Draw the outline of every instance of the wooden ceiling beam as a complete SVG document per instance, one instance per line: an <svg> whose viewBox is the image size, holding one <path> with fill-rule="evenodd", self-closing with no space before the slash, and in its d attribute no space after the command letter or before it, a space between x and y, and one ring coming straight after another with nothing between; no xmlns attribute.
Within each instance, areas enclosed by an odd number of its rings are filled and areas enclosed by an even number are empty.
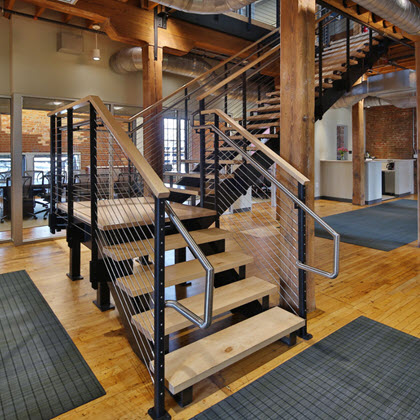
<svg viewBox="0 0 420 420"><path fill-rule="evenodd" d="M73 15L69 14L63 14L62 21L63 23L67 23L72 19Z"/></svg>
<svg viewBox="0 0 420 420"><path fill-rule="evenodd" d="M34 20L38 20L39 17L43 14L46 9L47 8L43 7L35 6L35 9Z"/></svg>
<svg viewBox="0 0 420 420"><path fill-rule="evenodd" d="M10 10L12 10L14 6L15 0L5 0L4 4L4 8ZM6 12L4 13L4 17L10 19L11 15L10 13Z"/></svg>
<svg viewBox="0 0 420 420"><path fill-rule="evenodd" d="M63 13L83 18L99 24L112 40L139 46L154 44L154 10L146 10L131 2L123 3L116 0L79 0L75 6L49 0L22 0L28 3ZM165 48L165 51L180 55L188 53L192 48L196 47L219 53L231 55L246 47L251 42L230 35L172 18L168 20L166 29L158 28L158 35L159 47ZM149 6L153 2L148 2Z"/></svg>

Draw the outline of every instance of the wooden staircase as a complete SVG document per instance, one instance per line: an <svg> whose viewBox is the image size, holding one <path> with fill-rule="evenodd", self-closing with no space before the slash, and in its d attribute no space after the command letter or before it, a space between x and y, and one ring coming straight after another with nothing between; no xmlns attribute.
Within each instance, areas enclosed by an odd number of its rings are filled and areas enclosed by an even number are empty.
<svg viewBox="0 0 420 420"><path fill-rule="evenodd" d="M196 243L208 250L213 245L213 254L206 256L217 274L222 274L231 279L219 287L215 287L213 299L213 323L217 332L171 352L169 343L170 335L186 334L194 330L192 322L172 308L166 308L165 313L166 357L166 386L182 406L192 402L192 385L281 338L289 335L298 330L305 324L304 320L278 307L269 308L269 296L278 293L278 286L254 276L246 277L246 266L253 263L253 257L243 252L225 250L227 241L231 235L228 231L218 228L197 229L190 232ZM146 240L126 242L102 248L102 254L116 263L121 264L124 260L131 259L135 261L131 273L116 278L114 284L120 300L130 299L134 302L149 300L154 288L153 266L154 260L154 249ZM165 267L165 287L178 286L187 282L200 282L206 273L197 259L179 261ZM136 328L137 341L154 341L154 309L147 309L145 304L145 311L132 311L129 315L131 324ZM239 323L224 329L219 328L216 317L242 307L256 301L260 301L262 312ZM201 317L204 313L204 293L199 293L177 301ZM181 234L175 233L165 235L165 251L181 250L186 248L187 244ZM146 258L147 264L140 262ZM153 370L153 362L148 362ZM131 337L130 342L136 341Z"/></svg>

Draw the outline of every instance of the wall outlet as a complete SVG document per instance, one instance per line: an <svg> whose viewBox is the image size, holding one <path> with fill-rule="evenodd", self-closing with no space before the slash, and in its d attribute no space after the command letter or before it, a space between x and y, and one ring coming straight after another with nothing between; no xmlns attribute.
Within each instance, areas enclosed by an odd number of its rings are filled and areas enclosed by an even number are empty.
<svg viewBox="0 0 420 420"><path fill-rule="evenodd" d="M418 158L418 154L413 154L413 158L416 159Z"/></svg>

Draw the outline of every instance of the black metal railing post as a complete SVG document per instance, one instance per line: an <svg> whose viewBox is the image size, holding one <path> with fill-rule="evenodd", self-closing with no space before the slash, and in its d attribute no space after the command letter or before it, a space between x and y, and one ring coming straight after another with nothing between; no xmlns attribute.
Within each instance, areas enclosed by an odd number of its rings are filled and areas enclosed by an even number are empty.
<svg viewBox="0 0 420 420"><path fill-rule="evenodd" d="M306 219L306 213L298 206L298 260L306 265L307 232ZM300 318L307 320L307 302L306 271L300 268L298 273L299 287L299 306L298 310ZM298 183L298 198L304 203L306 203L306 194L305 185ZM310 339L312 336L307 331L307 325L305 321L305 326L299 330L299 336L305 339Z"/></svg>
<svg viewBox="0 0 420 420"><path fill-rule="evenodd" d="M62 190L63 186L62 179L62 128L61 130L62 124L62 118L57 116L56 123L56 147L57 169L57 182L56 180L57 188L57 196L56 198L57 202L62 202Z"/></svg>
<svg viewBox="0 0 420 420"><path fill-rule="evenodd" d="M56 135L57 119L55 115L50 116L50 162L51 166L49 183L50 191L50 201L49 224L50 232L55 235L56 231L56 212L55 190L55 173L56 167L55 163L56 159Z"/></svg>
<svg viewBox="0 0 420 420"><path fill-rule="evenodd" d="M247 126L247 85L246 70L242 75L242 116L243 122L242 120L242 125L246 130Z"/></svg>
<svg viewBox="0 0 420 420"><path fill-rule="evenodd" d="M280 0L276 0L276 27L279 28L280 26Z"/></svg>
<svg viewBox="0 0 420 420"><path fill-rule="evenodd" d="M97 239L98 229L97 186L97 118L96 111L92 104L90 104L90 203L91 207L90 211L91 237L91 251L90 274L90 281L91 279L93 289L98 289L98 280L97 276L98 272L97 268L98 260L98 246Z"/></svg>
<svg viewBox="0 0 420 420"><path fill-rule="evenodd" d="M155 255L154 278L154 301L155 305L154 310L154 407L150 408L148 412L151 417L156 420L171 419L165 408L165 328L164 324L165 318L165 280L164 276L165 272L165 199L155 198L155 229L154 248Z"/></svg>
<svg viewBox="0 0 420 420"><path fill-rule="evenodd" d="M205 175L205 160L206 152L205 147L206 149L205 129L201 128L200 131L200 207L204 207L205 193L205 186L206 182ZM199 111L200 109L199 122L200 126L205 126L205 115L201 113L205 108L205 101L203 98L199 103Z"/></svg>
<svg viewBox="0 0 420 420"><path fill-rule="evenodd" d="M324 22L320 21L318 27L318 31L319 47L318 51L319 51L318 63L319 67L319 85L318 89L319 99L319 118L322 119L323 111L323 23Z"/></svg>
<svg viewBox="0 0 420 420"><path fill-rule="evenodd" d="M73 150L73 109L67 109L67 146L68 168L67 195L68 209L68 235L73 226L74 218L74 206L73 202L74 200L73 179L74 173Z"/></svg>
<svg viewBox="0 0 420 420"><path fill-rule="evenodd" d="M189 140L190 142L189 134L188 113L188 103L189 99L188 94L188 88L185 88L184 93L185 98L184 103L184 122L185 134L184 138L185 142L184 141L185 155L185 159L189 159ZM185 172L189 174L189 164L185 162Z"/></svg>
<svg viewBox="0 0 420 420"><path fill-rule="evenodd" d="M226 83L224 87L224 111L227 115L228 113L228 94L227 96L228 88L228 83ZM224 69L225 78L227 78L229 74L228 70L228 66L229 65L225 64Z"/></svg>
<svg viewBox="0 0 420 420"><path fill-rule="evenodd" d="M346 91L350 91L351 86L350 85L350 19L346 17Z"/></svg>
<svg viewBox="0 0 420 420"><path fill-rule="evenodd" d="M215 169L214 188L214 192L215 196L214 196L216 215L216 219L215 224L216 228L220 228L219 202L219 135L216 133L214 133L214 161ZM219 129L219 116L215 114L215 119L214 124L217 129Z"/></svg>

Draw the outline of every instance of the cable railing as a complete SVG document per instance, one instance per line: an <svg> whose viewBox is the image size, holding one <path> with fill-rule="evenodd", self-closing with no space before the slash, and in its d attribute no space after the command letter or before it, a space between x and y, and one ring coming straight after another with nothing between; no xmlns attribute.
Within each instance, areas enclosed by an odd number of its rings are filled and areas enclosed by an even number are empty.
<svg viewBox="0 0 420 420"><path fill-rule="evenodd" d="M49 225L52 232L66 228L70 254L70 279L80 279L80 247L82 243L92 250L89 268L91 285L97 292L96 306L103 311L113 307L110 297L112 295L134 351L144 363L144 372L150 379L144 381L154 387L155 407L156 415L159 419L164 411L164 356L167 346L164 323L165 307L174 308L192 322L202 328L210 326L212 319L214 269L187 230L178 214L184 214L180 206L173 208L168 201L169 191L122 128L99 98L90 96L51 113L51 137L50 212ZM178 230L195 256L205 268L207 281L203 319L179 303L165 300L165 230L174 228ZM73 158L76 154L81 157L82 171L75 171ZM68 170L64 171L62 160L63 153L68 156ZM151 332L150 337L136 326L140 323Z"/></svg>

